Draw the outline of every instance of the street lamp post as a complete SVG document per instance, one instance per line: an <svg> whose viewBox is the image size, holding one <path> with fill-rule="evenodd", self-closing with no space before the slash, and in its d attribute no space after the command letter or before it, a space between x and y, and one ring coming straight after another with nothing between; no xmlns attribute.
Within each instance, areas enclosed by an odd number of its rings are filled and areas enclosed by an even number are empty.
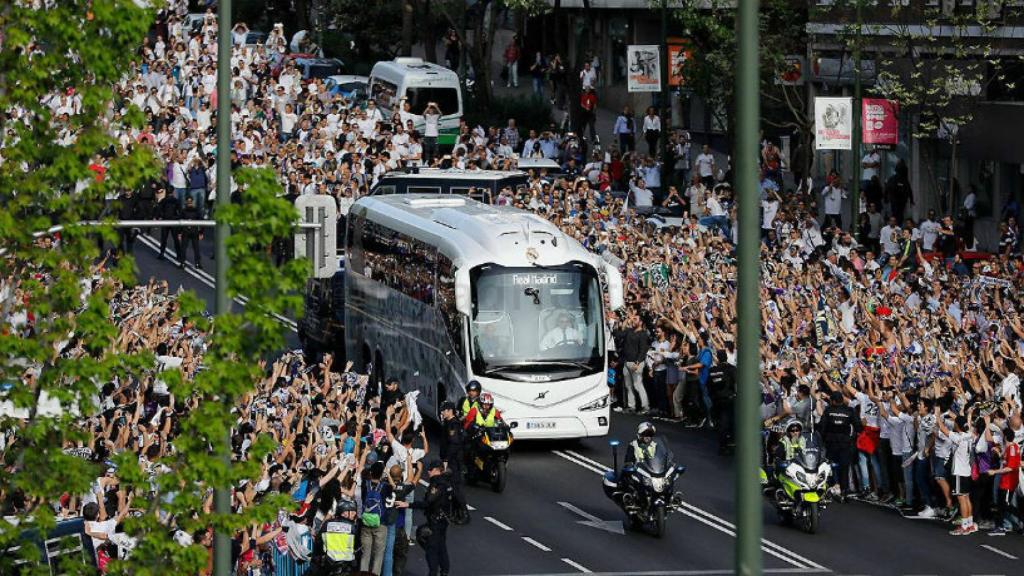
<svg viewBox="0 0 1024 576"><path fill-rule="evenodd" d="M861 127L862 113L861 108L862 104L861 97L861 39L862 17L862 0L855 0L856 14L856 22L855 41L853 52L854 91L852 117L852 145L853 177L851 185L852 195L852 221L850 225L851 230L856 228L859 216L861 175Z"/></svg>
<svg viewBox="0 0 1024 576"><path fill-rule="evenodd" d="M662 126L660 142L661 158L661 182L662 190L667 190L670 184L669 178L672 173L672 168L669 164L669 131L671 127L671 115L669 69L668 31L668 0L661 0L661 51L663 56L661 60L661 74L662 90L661 94Z"/></svg>
<svg viewBox="0 0 1024 576"><path fill-rule="evenodd" d="M230 32L231 24L231 0L219 0L218 13L217 90L218 97L217 110L216 198L215 218L217 222L215 230L215 314L219 316L230 312L230 303L227 288L227 276L229 264L227 256L226 243L230 228L216 213L219 207L227 206L230 202L231 169L230 164L231 140L231 101L230 94L232 37ZM214 573L218 576L231 576L231 535L222 528L214 532ZM231 495L228 487L216 487L214 497L214 512L222 518L230 514ZM230 431L225 431L224 435L215 445L225 466L230 466Z"/></svg>
<svg viewBox="0 0 1024 576"><path fill-rule="evenodd" d="M735 419L737 423L736 492L737 510L736 573L741 576L758 576L762 570L761 548L762 518L758 467L760 463L760 425L759 410L760 398L759 351L761 327L759 277L760 268L759 255L760 250L758 169L759 99L759 0L743 0L737 3L736 30L738 56L736 82L737 107L736 158L736 179L738 211L737 314L738 337L737 342L737 397Z"/></svg>

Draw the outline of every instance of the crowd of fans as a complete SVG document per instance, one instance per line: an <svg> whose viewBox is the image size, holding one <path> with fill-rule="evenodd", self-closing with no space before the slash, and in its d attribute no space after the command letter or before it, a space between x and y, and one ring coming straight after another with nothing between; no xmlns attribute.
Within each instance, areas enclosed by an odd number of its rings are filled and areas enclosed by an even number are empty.
<svg viewBox="0 0 1024 576"><path fill-rule="evenodd" d="M239 510L257 504L271 494L291 495L294 509L281 511L275 521L250 526L233 535L232 560L238 574L298 575L313 569L323 555L321 529L348 505L363 519L355 546L358 561L350 566L375 574L404 574L413 531L412 512L394 500L413 501L415 484L423 477L430 448L416 407L415 393L403 394L394 380L378 387L346 367L340 371L329 355L320 364L307 364L301 352L289 353L264 366L264 378L238 403L231 441L233 459L243 459L259 436L271 437L278 447L261 462L261 475L255 482L243 481L232 492L232 509ZM174 459L183 418L196 408L200 396L176 397L164 381L169 370L189 379L202 369L207 335L179 313L177 296L169 292L167 283L151 281L146 285L118 288L109 312L119 331L115 346L121 352L155 351L155 365L138 378L121 377L103 386L95 400L97 412L80 423L87 439L66 444L64 453L101 464L102 475L96 478L87 494L66 494L52 504L58 520L84 517L86 535L90 537L102 572L111 559L130 555L138 542L124 532L123 519L142 513L137 494L121 485L112 456L128 452L136 454L141 468L152 480L169 470L160 462ZM190 533L178 528L178 518L161 513L161 519L181 545L201 544L209 550L210 566L201 573L212 573L212 528ZM15 493L3 494L4 517L24 512L27 504ZM31 318L4 318L6 327L29 335L33 329ZM72 340L59 353L72 358L84 355L83 343ZM15 295L18 283L13 278L3 282L4 296ZM3 451L18 442L16 431L3 434ZM370 527L364 513L376 514L377 523ZM213 507L212 491L203 506L208 512ZM24 375L28 383L37 375L30 367Z"/></svg>

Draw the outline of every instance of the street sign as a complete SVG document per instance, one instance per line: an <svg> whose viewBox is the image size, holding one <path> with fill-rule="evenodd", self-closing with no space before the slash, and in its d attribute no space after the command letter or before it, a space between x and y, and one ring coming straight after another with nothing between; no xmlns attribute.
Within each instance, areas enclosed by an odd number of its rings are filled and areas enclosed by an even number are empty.
<svg viewBox="0 0 1024 576"><path fill-rule="evenodd" d="M295 237L295 258L309 259L313 267L313 276L317 278L332 278L339 268L336 252L337 208L334 198L326 195L303 195L296 198L295 205L299 212L301 225L316 225L315 228L300 228Z"/></svg>
<svg viewBox="0 0 1024 576"><path fill-rule="evenodd" d="M815 123L816 149L821 150L826 149L851 150L853 129L852 122L852 99L847 97L816 97L815 102L815 111L814 115Z"/></svg>
<svg viewBox="0 0 1024 576"><path fill-rule="evenodd" d="M627 49L628 81L628 92L661 92L661 84L660 45L629 45Z"/></svg>

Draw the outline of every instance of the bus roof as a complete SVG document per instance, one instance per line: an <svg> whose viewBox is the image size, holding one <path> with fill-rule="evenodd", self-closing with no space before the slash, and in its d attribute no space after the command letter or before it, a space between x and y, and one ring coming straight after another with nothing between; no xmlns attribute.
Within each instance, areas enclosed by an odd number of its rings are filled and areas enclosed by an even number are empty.
<svg viewBox="0 0 1024 576"><path fill-rule="evenodd" d="M489 205L462 196L441 194L396 194L392 195L362 197L351 209L357 214L365 207L367 219L384 224L396 231L436 246L459 267L474 267L481 264L492 263L507 267L555 266L573 261L587 262L600 270L600 259L549 221L531 213L510 207Z"/></svg>
<svg viewBox="0 0 1024 576"><path fill-rule="evenodd" d="M405 77L409 80L424 80L428 79L437 80L441 79L450 80L456 84L459 82L458 75L453 71L437 64L425 61L419 58L411 57L400 57L389 61L380 61L374 64L370 76L375 77L390 78Z"/></svg>
<svg viewBox="0 0 1024 576"><path fill-rule="evenodd" d="M385 174L382 178L404 178L415 179L438 178L457 180L475 180L490 181L519 176L526 176L525 172L519 170L513 171L445 169L437 168L422 168L415 172L392 171Z"/></svg>

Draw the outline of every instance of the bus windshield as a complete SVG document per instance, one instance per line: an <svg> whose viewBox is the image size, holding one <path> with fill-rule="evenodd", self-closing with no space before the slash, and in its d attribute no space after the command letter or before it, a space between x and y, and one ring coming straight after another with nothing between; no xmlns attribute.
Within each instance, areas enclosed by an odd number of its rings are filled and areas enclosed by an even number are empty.
<svg viewBox="0 0 1024 576"><path fill-rule="evenodd" d="M471 271L472 298L471 347L471 362L475 374L520 381L547 381L567 379L595 373L604 370L604 343L601 288L596 273L591 266L579 262L557 267L508 268L495 265L483 265Z"/></svg>

